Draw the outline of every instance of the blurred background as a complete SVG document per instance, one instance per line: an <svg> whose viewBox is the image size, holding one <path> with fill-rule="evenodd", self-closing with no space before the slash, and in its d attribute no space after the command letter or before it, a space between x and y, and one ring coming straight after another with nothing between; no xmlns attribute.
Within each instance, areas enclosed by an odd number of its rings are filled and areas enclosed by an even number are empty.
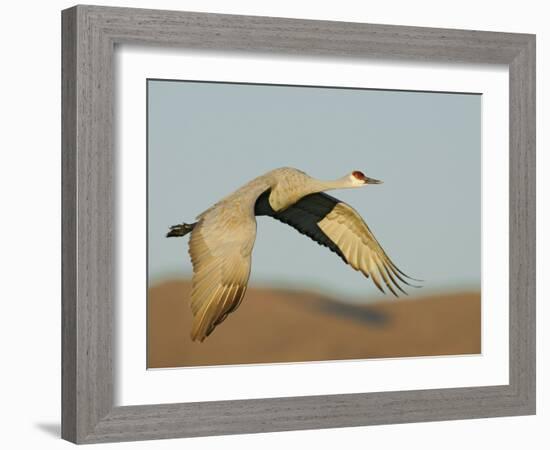
<svg viewBox="0 0 550 450"><path fill-rule="evenodd" d="M481 95L441 93L151 80L148 88L148 368L200 365L260 363L481 353L481 215ZM425 281L421 289L409 288L410 296L398 299L382 295L370 281L344 264L337 256L285 225L267 217L259 217L249 289L241 305L202 345L189 339L191 317L189 297L192 268L187 252L187 239L165 239L168 225L192 221L199 213L252 178L280 166L293 166L321 179L335 179L356 169L385 183L356 190L332 191L333 195L351 204L363 217L385 250L402 271Z"/></svg>

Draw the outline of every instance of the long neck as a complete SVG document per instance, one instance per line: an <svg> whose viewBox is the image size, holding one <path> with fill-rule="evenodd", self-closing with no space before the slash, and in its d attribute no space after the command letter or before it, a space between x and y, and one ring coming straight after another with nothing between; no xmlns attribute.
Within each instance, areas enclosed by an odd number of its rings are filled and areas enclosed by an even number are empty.
<svg viewBox="0 0 550 450"><path fill-rule="evenodd" d="M333 180L321 180L313 179L311 184L311 188L315 190L312 192L319 192L338 189L343 189L354 188L359 187L352 183L348 176Z"/></svg>

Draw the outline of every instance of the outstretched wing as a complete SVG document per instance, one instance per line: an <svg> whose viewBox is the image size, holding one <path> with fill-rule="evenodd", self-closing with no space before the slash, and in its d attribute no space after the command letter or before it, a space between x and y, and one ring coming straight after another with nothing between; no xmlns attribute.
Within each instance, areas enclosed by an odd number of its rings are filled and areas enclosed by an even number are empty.
<svg viewBox="0 0 550 450"><path fill-rule="evenodd" d="M383 291L382 282L397 297L396 289L406 294L398 282L413 286L406 278L411 279L398 268L391 260L380 245L367 225L358 213L350 206L331 196L324 193L317 193L306 196L287 209L277 212L272 210L268 202L269 190L257 199L255 211L257 215L268 215L289 225L337 254L348 264L356 270L361 271L366 277L370 277L379 290Z"/></svg>
<svg viewBox="0 0 550 450"><path fill-rule="evenodd" d="M330 195L323 193L313 194L306 196L291 206L279 212L275 212L272 208L269 201L270 190L266 190L257 200L255 206L255 212L256 216L266 215L274 218L294 228L301 233L309 237L321 245L325 246L342 258L345 263L348 262L340 249L317 225L340 201Z"/></svg>
<svg viewBox="0 0 550 450"><path fill-rule="evenodd" d="M250 273L251 263L251 253L255 239L256 231L256 223L253 215L241 214L230 209L221 207L214 210L202 217L191 233L189 244L189 250L194 272L192 285L191 302L191 307L194 318L191 333L192 340L203 341L224 319L240 305L246 290Z"/></svg>
<svg viewBox="0 0 550 450"><path fill-rule="evenodd" d="M397 297L394 287L406 294L399 284L397 280L412 286L405 278L410 278L399 269L391 260L380 245L367 225L358 213L346 203L340 202L317 224L323 233L331 239L343 253L348 264L365 275L371 277L378 289L384 292L380 279L381 278L388 289Z"/></svg>

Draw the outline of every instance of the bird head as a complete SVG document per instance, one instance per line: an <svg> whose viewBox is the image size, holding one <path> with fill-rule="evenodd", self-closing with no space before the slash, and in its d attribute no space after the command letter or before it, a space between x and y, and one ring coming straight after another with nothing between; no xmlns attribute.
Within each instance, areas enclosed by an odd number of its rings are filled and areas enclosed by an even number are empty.
<svg viewBox="0 0 550 450"><path fill-rule="evenodd" d="M363 172L356 170L349 175L349 177L353 185L357 186L361 186L367 184L379 184L383 183L382 181L372 178L365 176Z"/></svg>

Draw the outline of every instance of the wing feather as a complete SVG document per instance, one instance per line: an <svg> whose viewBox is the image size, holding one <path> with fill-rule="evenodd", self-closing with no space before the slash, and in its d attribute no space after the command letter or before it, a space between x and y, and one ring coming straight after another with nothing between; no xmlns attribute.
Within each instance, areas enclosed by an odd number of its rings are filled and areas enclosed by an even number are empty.
<svg viewBox="0 0 550 450"><path fill-rule="evenodd" d="M251 263L251 253L255 238L256 226L254 216L244 214L240 211L234 211L222 205L202 216L192 232L189 244L189 250L194 272L192 285L191 300L191 309L194 316L191 333L192 340L203 341L225 318L239 306L245 293L250 273Z"/></svg>
<svg viewBox="0 0 550 450"><path fill-rule="evenodd" d="M395 278L410 286L415 286L405 280L404 277L410 278L397 268L380 245L367 225L358 213L351 206L339 201L327 215L318 222L318 226L338 247L343 254L345 259L354 269L362 272L365 276L370 277L379 290L385 293L383 285L396 296L398 295L394 287L406 294Z"/></svg>
<svg viewBox="0 0 550 450"><path fill-rule="evenodd" d="M370 277L378 289L385 293L383 285L394 295L398 296L396 288L406 295L405 291L398 282L418 288L406 279L414 280L399 269L387 255L376 239L367 225L361 217L352 207L329 195L322 192L308 195L282 211L274 211L268 201L270 191L266 190L255 202L255 215L267 215L291 226L301 233L311 238L321 245L325 246L337 254L354 269L361 272L366 278Z"/></svg>

